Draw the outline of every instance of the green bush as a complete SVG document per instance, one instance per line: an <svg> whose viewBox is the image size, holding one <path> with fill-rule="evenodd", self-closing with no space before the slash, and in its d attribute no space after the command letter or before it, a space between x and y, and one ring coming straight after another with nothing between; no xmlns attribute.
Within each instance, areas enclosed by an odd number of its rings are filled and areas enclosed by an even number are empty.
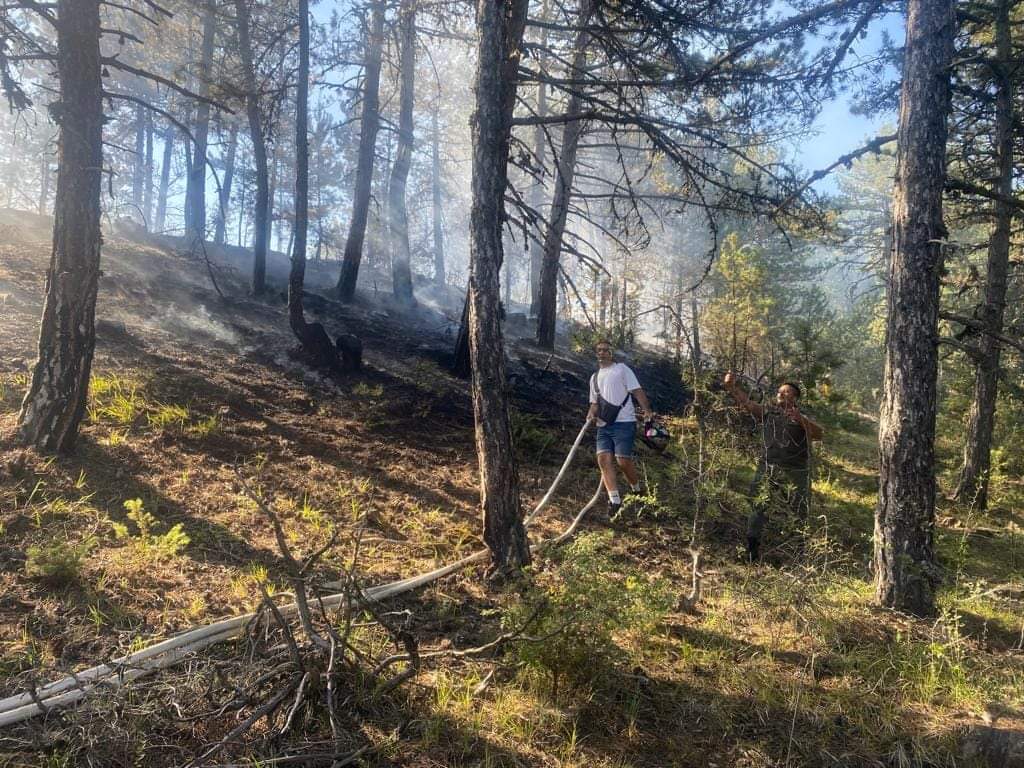
<svg viewBox="0 0 1024 768"><path fill-rule="evenodd" d="M190 538L184 531L181 523L176 524L163 534L154 534L153 529L158 520L154 515L144 509L142 500L138 498L124 501L124 507L128 510L127 517L138 527L138 535L132 535L127 525L122 523L111 522L116 538L130 542L142 555L150 555L160 558L169 558L175 556L190 543Z"/></svg>
<svg viewBox="0 0 1024 768"><path fill-rule="evenodd" d="M28 548L24 571L28 577L38 579L54 586L61 586L77 582L80 576L84 560L96 542L95 538L90 538L76 545L66 542L54 542L48 545Z"/></svg>
<svg viewBox="0 0 1024 768"><path fill-rule="evenodd" d="M559 681L563 679L578 683L593 679L612 664L620 653L615 636L627 631L643 636L653 631L675 602L668 582L637 572L623 572L607 553L613 536L606 534L584 534L553 554L552 567L536 574L536 579L524 598L506 611L502 621L507 629L522 627L530 619L527 634L542 641L516 644L519 661L529 668L545 672L551 677L554 696L558 691Z"/></svg>

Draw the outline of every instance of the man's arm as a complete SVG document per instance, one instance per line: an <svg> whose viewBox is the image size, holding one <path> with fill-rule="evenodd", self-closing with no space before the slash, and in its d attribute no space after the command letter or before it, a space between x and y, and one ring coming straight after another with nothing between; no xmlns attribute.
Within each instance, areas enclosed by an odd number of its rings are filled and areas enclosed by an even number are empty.
<svg viewBox="0 0 1024 768"><path fill-rule="evenodd" d="M637 388L629 391L636 398L640 405L645 418L653 418L654 412L648 398L642 388Z"/></svg>
<svg viewBox="0 0 1024 768"><path fill-rule="evenodd" d="M596 384L595 380L596 374L588 381L588 392L590 404L588 409L587 416L587 421L596 421L598 412L598 401L597 394L595 391Z"/></svg>
<svg viewBox="0 0 1024 768"><path fill-rule="evenodd" d="M736 376L730 371L726 373L724 380L724 385L729 394L736 400L737 407L743 408L756 417L761 418L764 414L764 407L750 399L748 395L739 385Z"/></svg>

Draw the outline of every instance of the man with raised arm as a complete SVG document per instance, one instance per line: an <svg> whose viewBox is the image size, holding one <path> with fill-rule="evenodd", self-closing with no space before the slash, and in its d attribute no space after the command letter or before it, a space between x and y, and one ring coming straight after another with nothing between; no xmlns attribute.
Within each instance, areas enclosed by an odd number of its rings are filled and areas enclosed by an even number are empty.
<svg viewBox="0 0 1024 768"><path fill-rule="evenodd" d="M738 407L747 411L759 421L762 440L757 470L750 489L751 507L747 525L747 552L751 563L758 558L763 531L768 517L768 508L772 498L783 497L800 522L806 522L809 516L811 485L810 459L811 453L811 441L823 439L824 429L800 411L798 405L801 395L800 386L791 382L782 383L777 390L775 405L764 406L751 400L746 392L739 386L736 375L732 371L725 373L724 384L726 389L735 400Z"/></svg>
<svg viewBox="0 0 1024 768"><path fill-rule="evenodd" d="M590 406L587 419L596 420L598 426L596 446L597 460L608 497L608 514L611 519L619 512L622 502L617 479L616 462L626 477L633 493L640 492L640 480L633 457L633 448L636 432L636 412L632 401L635 396L647 420L655 418L650 403L635 374L628 366L614 361L612 346L607 340L599 339L595 346L599 369L590 379Z"/></svg>

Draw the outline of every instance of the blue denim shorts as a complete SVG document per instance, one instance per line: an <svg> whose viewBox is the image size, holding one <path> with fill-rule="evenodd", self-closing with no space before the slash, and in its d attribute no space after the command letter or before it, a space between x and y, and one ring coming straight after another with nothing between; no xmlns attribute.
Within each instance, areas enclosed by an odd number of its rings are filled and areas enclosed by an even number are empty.
<svg viewBox="0 0 1024 768"><path fill-rule="evenodd" d="M615 457L632 458L636 429L636 421L623 421L598 427L596 441L596 453L614 453Z"/></svg>

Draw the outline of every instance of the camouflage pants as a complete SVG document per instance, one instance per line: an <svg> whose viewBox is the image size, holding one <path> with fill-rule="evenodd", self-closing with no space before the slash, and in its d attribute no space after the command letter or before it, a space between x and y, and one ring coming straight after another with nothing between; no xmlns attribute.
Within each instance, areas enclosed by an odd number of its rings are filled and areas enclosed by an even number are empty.
<svg viewBox="0 0 1024 768"><path fill-rule="evenodd" d="M747 538L760 541L768 516L769 509L778 501L785 503L800 524L804 524L809 518L811 473L809 467L793 468L770 464L762 460L759 464L750 488L751 509L747 524Z"/></svg>

